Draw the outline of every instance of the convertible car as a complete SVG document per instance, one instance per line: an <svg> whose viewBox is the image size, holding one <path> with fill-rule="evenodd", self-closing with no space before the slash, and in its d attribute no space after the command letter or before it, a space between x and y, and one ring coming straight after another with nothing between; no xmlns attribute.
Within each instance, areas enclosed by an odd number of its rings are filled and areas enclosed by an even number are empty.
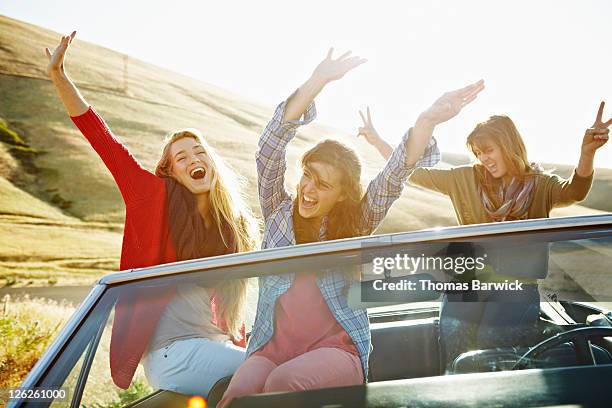
<svg viewBox="0 0 612 408"><path fill-rule="evenodd" d="M126 392L112 382L109 366L109 345L116 305L142 297L153 302L160 290L179 287L211 287L221 279L249 279L247 333L256 309L257 277L299 272L332 273L360 270L362 281L351 286L348 297L350 307L369 309L373 350L369 362L368 382L364 385L298 392L253 395L235 399L230 407L522 407L543 406L612 407L612 314L608 309L612 304L612 214L509 222L445 228L364 237L209 258L114 273L100 279L20 387L24 390L62 390L63 398L27 399L31 394L9 400L8 407L50 406L91 407L169 407L204 406L204 400L168 391L151 389L140 366ZM476 280L491 283L523 283L537 285L536 320L517 334L503 325L495 326L495 317L518 306L511 301L500 302L492 321L495 344L465 341L455 355L441 349L440 312L443 297L462 296L464 302L482 302L474 288L462 289L462 285ZM206 406L214 408L230 379L220 379L206 397ZM377 259L405 259L421 259L421 265L406 268L380 263ZM425 261L438 257L455 261L453 270L438 265L429 267ZM457 269L457 260L479 256L482 265ZM466 333L458 331L451 340L461 340Z"/></svg>

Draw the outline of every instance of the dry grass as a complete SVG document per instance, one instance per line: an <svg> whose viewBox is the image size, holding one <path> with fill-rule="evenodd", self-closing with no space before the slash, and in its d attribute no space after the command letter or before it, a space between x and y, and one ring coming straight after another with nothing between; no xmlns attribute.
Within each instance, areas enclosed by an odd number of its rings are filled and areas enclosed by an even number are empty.
<svg viewBox="0 0 612 408"><path fill-rule="evenodd" d="M0 43L7 45L0 48L0 89L3 95L0 115L28 146L39 152L30 161L13 163L2 173L14 183L0 178L0 214L33 218L26 222L3 216L0 234L0 274L15 281L43 283L50 277L57 276L60 281L86 284L117 266L122 231L113 232L99 227L97 223L122 224L125 209L114 181L94 151L71 123L44 72L46 61L41 50L57 41L58 35L50 31L0 16ZM123 83L124 56L111 50L78 40L72 48L67 65L70 73L88 99L145 168L153 169L158 159L162 139L168 131L183 127L199 127L211 143L236 171L247 179L246 192L255 213L260 214L257 203L254 154L258 138L272 111L216 87L131 58L127 59L128 77L126 90ZM393 208L378 233L405 231L457 224L449 198L409 187ZM363 179L365 185L385 163L364 140L314 123L303 129L288 150L288 186L297 184L297 161L301 153L321 138L333 137L355 147L364 164ZM612 183L612 170L597 180L590 199L610 205L608 182ZM553 212L557 215L591 214L599 212L579 205ZM35 223L33 217L57 221L53 224ZM0 157L14 160L9 151L0 149ZM461 158L445 155L450 162Z"/></svg>
<svg viewBox="0 0 612 408"><path fill-rule="evenodd" d="M112 321L112 316L111 316L102 335L90 372L83 394L82 403L88 406L103 408L121 407L132 401L145 395L149 394L154 391L147 383L142 366L139 365L133 380L128 390L122 390L115 386L111 378L109 357L110 355L110 344Z"/></svg>
<svg viewBox="0 0 612 408"><path fill-rule="evenodd" d="M599 168L595 170L595 176L591 190L585 201L581 203L583 206L608 212L612 212L612 169ZM545 169L554 169L554 172L562 177L570 177L574 168L573 166L556 164L544 164Z"/></svg>
<svg viewBox="0 0 612 408"><path fill-rule="evenodd" d="M46 348L73 312L75 307L66 303L60 303L48 300L24 298L15 302L7 295L2 300L2 315L0 315L0 336L3 340L0 344L0 388L17 387L38 360Z"/></svg>
<svg viewBox="0 0 612 408"><path fill-rule="evenodd" d="M28 283L36 285L45 285L51 283L61 285L92 284L102 275L118 270L121 240L121 233L116 226L106 224L86 223L70 220L66 221L38 218L0 216L0 279L0 283L22 285Z"/></svg>
<svg viewBox="0 0 612 408"><path fill-rule="evenodd" d="M72 314L76 308L70 304L37 298L33 299L27 297L12 299L7 295L2 300L2 313L0 317L0 335L2 339L0 346L0 388L11 388L18 387ZM109 367L109 358L111 318L100 341L90 372L82 400L86 405L101 408L109 408L123 406L129 402L152 392L146 381L141 366L137 372L129 390L119 390L112 382ZM74 389L79 369L72 371L63 387L69 390ZM0 400L0 405L5 402Z"/></svg>
<svg viewBox="0 0 612 408"><path fill-rule="evenodd" d="M19 188L4 178L0 176L0 214L16 216L40 218L45 219L66 221L74 220L62 213L62 211L50 204L42 200L35 197Z"/></svg>

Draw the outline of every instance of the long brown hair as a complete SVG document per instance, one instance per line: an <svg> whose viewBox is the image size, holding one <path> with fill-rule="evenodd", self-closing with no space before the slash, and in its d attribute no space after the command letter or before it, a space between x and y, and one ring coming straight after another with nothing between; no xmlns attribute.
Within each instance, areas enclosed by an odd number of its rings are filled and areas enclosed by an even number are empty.
<svg viewBox="0 0 612 408"><path fill-rule="evenodd" d="M328 215L326 239L329 240L353 237L362 235L363 231L361 223L361 201L363 194L363 189L360 182L361 166L359 158L353 149L335 140L328 139L320 142L304 154L301 159L302 170L308 168L310 163L317 162L331 165L340 172L342 192L346 198L336 203ZM300 216L297 210L298 205L296 200L294 207L294 229L297 243L315 242L319 240L319 233L318 226L311 221Z"/></svg>
<svg viewBox="0 0 612 408"><path fill-rule="evenodd" d="M340 172L342 192L346 198L336 203L328 215L327 222L326 240L349 238L364 235L370 231L364 231L361 221L361 209L363 197L363 189L360 182L361 170L361 163L359 157L353 149L336 140L327 139L320 142L304 154L301 159L301 166L303 170L309 167L310 163L317 162L324 163L332 166ZM312 220L304 218L298 213L297 195L293 207L293 222L296 244L315 242L319 241L319 231L320 225ZM359 268L350 268L343 273L346 284L344 294L348 293L350 282L360 278L361 272Z"/></svg>
<svg viewBox="0 0 612 408"><path fill-rule="evenodd" d="M258 225L248 206L240 188L244 181L232 171L196 129L185 129L170 134L166 139L160 160L155 171L156 176L166 178L168 216L172 238L177 252L178 261L235 252L244 252L256 249L259 230ZM211 181L209 195L211 215L218 234L216 238L207 236L202 218L197 208L196 196L172 177L170 150L172 143L183 138L192 138L201 144L210 160ZM229 333L236 338L240 338L240 329L243 321L242 317L246 296L246 280L234 279L221 282L215 287L221 318L226 322Z"/></svg>
<svg viewBox="0 0 612 408"><path fill-rule="evenodd" d="M477 124L468 137L466 143L469 150L476 156L475 150L480 149L487 142L494 142L501 150L503 159L510 175L524 181L528 177L538 172L535 164L530 163L527 157L527 151L523 140L518 130L512 120L507 115L493 115L485 121ZM474 166L480 184L489 195L500 181L492 177L482 164L478 163Z"/></svg>

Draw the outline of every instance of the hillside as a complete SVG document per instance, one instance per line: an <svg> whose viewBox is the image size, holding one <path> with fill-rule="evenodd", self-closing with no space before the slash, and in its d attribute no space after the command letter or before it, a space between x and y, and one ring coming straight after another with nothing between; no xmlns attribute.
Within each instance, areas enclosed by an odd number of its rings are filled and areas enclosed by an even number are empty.
<svg viewBox="0 0 612 408"><path fill-rule="evenodd" d="M99 158L70 121L45 74L46 59L43 47L52 47L58 42L59 34L0 15L0 116L4 133L0 140L0 274L7 284L90 283L103 274L117 269L124 212L122 200L112 178ZM211 85L152 65L96 45L77 40L71 49L66 68L85 96L145 168L153 169L159 156L162 140L167 133L178 128L193 127L201 129L212 145L246 181L247 193L256 213L260 213L257 204L254 154L259 134L271 115L273 106L264 107ZM439 195L409 187L378 232L393 232L456 224L450 200ZM297 182L296 164L300 154L320 138L335 137L355 147L364 160L364 183L370 180L384 163L364 141L315 123L303 129L289 148L289 186ZM555 216L599 212L579 205L558 211ZM606 176L597 181L596 189L608 192L612 179L612 171L604 170ZM598 195L593 206L610 211L612 203ZM287 92L291 91L296 84L287 84ZM278 95L279 100L288 95Z"/></svg>

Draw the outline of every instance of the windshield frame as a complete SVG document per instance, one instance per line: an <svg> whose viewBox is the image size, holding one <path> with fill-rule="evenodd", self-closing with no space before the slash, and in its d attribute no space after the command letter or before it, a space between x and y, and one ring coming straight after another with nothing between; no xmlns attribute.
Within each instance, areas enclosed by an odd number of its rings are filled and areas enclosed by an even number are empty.
<svg viewBox="0 0 612 408"><path fill-rule="evenodd" d="M23 382L21 387L34 387L41 383L69 343L108 292L126 286L135 286L144 281L154 284L162 281L166 283L174 277L180 280L201 276L202 272L209 271L209 279L218 279L218 271L232 269L232 276L236 278L252 276L252 268L271 263L282 263L286 268L288 263L303 263L306 258L327 258L341 255L347 259L356 257L367 245L367 249L392 247L404 244L449 241L474 238L485 238L492 235L511 236L517 234L530 232L548 234L568 232L590 234L610 233L612 229L612 214L592 216L505 222L496 224L483 224L362 237L256 251L247 253L233 254L191 261L187 261L119 272L107 275L98 281L59 334ZM267 270L265 274L278 274L274 269ZM18 406L21 401L14 401L7 406ZM431 304L423 307L431 309ZM87 365L92 365L88 358Z"/></svg>

